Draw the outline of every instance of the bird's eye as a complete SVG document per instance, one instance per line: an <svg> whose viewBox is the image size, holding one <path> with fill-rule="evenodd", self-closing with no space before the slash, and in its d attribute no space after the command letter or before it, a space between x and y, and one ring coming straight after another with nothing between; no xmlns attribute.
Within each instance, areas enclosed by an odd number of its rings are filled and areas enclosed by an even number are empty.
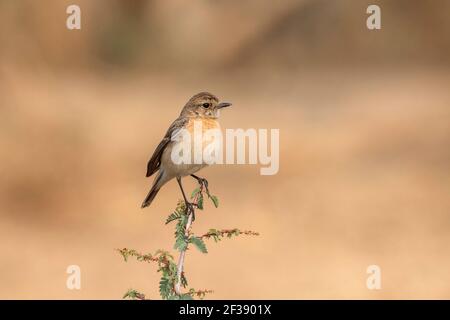
<svg viewBox="0 0 450 320"><path fill-rule="evenodd" d="M205 108L209 108L210 107L210 103L203 103L202 107L203 106Z"/></svg>

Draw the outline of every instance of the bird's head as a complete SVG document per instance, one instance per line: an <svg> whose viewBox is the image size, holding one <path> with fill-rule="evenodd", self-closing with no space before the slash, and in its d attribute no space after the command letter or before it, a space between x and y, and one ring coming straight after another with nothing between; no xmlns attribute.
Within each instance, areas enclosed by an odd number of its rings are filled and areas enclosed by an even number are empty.
<svg viewBox="0 0 450 320"><path fill-rule="evenodd" d="M220 115L220 109L231 106L231 103L225 102L219 102L218 98L212 94L206 92L202 92L193 96L186 104L183 109L181 113L182 116L196 117L217 119Z"/></svg>

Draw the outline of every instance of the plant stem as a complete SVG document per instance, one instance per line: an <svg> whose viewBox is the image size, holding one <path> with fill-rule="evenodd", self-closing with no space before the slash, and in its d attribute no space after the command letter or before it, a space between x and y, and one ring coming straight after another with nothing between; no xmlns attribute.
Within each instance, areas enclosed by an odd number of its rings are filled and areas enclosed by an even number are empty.
<svg viewBox="0 0 450 320"><path fill-rule="evenodd" d="M181 282L184 265L185 258L187 247L183 250L180 253L177 265L177 281L175 285L175 290L176 294L181 295ZM191 228L194 212L195 209L192 206L192 210L189 210L188 220L186 224L185 231L186 240L189 236L189 233Z"/></svg>

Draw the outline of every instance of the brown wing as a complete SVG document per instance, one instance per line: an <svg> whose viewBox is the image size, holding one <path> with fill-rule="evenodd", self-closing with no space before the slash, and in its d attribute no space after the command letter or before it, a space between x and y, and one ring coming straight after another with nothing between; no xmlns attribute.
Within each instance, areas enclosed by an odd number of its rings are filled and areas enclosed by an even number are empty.
<svg viewBox="0 0 450 320"><path fill-rule="evenodd" d="M173 134L178 130L184 127L188 121L188 118L182 117L184 118L179 118L172 123L161 142L159 143L147 165L147 170L146 177L153 175L160 167L161 161L161 157L165 149L170 142Z"/></svg>

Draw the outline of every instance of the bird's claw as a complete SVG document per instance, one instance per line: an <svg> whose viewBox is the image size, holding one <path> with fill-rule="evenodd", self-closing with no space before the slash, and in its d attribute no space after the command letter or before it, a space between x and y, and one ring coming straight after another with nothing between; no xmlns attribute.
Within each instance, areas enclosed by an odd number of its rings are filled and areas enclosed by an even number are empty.
<svg viewBox="0 0 450 320"><path fill-rule="evenodd" d="M186 201L185 203L186 207L186 215L188 215L188 217L191 213L192 215L192 221L196 220L195 219L195 215L194 204Z"/></svg>
<svg viewBox="0 0 450 320"><path fill-rule="evenodd" d="M205 190L206 190L207 194L209 194L208 183L208 181L204 178L200 178L199 181L200 186L204 186Z"/></svg>

